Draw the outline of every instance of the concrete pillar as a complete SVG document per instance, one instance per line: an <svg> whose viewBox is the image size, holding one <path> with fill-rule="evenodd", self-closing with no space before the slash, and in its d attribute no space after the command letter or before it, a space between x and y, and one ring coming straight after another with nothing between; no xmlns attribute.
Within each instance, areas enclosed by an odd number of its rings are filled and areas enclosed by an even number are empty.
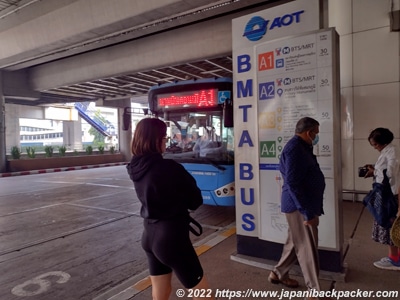
<svg viewBox="0 0 400 300"><path fill-rule="evenodd" d="M6 149L5 128L5 101L3 89L3 84L2 73L0 70L0 172L5 172L7 168L6 163L7 162L6 155Z"/></svg>
<svg viewBox="0 0 400 300"><path fill-rule="evenodd" d="M6 104L5 107L6 115L5 119L6 125L6 151L10 151L11 147L15 146L20 147L20 124L19 120L20 116L20 105L12 104Z"/></svg>
<svg viewBox="0 0 400 300"><path fill-rule="evenodd" d="M128 130L122 130L123 126L123 120L124 108L118 108L118 130L119 150L124 156L125 161L129 161L131 158L131 148L132 130L132 126L130 126ZM131 107L131 100L127 98L124 102L125 107Z"/></svg>
<svg viewBox="0 0 400 300"><path fill-rule="evenodd" d="M82 138L82 128L81 119L79 116L78 121L63 121L63 144L66 145L67 149L70 150L81 150L83 149Z"/></svg>

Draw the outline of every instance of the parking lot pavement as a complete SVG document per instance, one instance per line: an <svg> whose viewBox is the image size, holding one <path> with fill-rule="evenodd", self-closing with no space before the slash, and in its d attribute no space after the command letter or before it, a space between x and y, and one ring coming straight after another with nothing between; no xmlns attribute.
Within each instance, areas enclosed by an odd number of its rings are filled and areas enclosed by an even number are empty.
<svg viewBox="0 0 400 300"><path fill-rule="evenodd" d="M105 168L0 178L0 260L2 274L0 278L0 299L11 300L22 299L43 300L110 299L114 300L137 299L151 299L151 287L147 278L147 263L140 245L142 221L139 215L140 206L123 165ZM285 292L306 291L301 273L294 272L292 276L300 282L299 290L288 290L279 285L270 284L266 278L274 263L236 255L235 212L234 207L228 208L202 206L193 216L204 226L204 235L192 238L210 283L213 293L220 292L218 299L229 299L227 292L252 291ZM343 293L338 299L373 298L400 299L400 272L376 269L371 263L387 255L387 247L371 241L372 217L360 203L343 202L344 241L342 249L346 268L343 280L320 280L324 290ZM175 294L183 288L173 276L173 294L170 299L183 299ZM248 299L280 299L277 295L266 297L248 297ZM230 299L243 299L234 296Z"/></svg>
<svg viewBox="0 0 400 300"><path fill-rule="evenodd" d="M0 299L12 300L27 297L32 300L77 299L92 299L119 285L127 280L147 270L145 255L140 244L142 228L142 219L139 214L140 206L124 166L111 167L3 178L0 179L0 258L2 273L0 277ZM234 208L220 208L203 206L195 214L195 218L204 225L203 238L213 234L234 221ZM192 242L197 243L200 238L194 238Z"/></svg>

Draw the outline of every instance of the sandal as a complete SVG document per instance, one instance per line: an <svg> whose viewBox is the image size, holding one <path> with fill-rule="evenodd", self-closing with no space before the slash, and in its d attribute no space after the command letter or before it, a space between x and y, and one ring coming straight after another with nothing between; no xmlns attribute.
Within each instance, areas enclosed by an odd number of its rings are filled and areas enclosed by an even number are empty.
<svg viewBox="0 0 400 300"><path fill-rule="evenodd" d="M282 284L287 287L292 288L297 288L299 285L298 281L290 278L288 277L283 279L279 279L279 278L272 270L271 273L269 275L268 280L270 283L277 284Z"/></svg>

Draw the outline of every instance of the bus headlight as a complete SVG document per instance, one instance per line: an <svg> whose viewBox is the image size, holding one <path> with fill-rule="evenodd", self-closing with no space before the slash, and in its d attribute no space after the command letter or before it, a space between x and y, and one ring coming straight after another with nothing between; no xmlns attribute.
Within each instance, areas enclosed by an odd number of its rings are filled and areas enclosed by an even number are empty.
<svg viewBox="0 0 400 300"><path fill-rule="evenodd" d="M234 196L235 194L234 182L230 183L217 189L214 191L216 196L219 197L223 197Z"/></svg>

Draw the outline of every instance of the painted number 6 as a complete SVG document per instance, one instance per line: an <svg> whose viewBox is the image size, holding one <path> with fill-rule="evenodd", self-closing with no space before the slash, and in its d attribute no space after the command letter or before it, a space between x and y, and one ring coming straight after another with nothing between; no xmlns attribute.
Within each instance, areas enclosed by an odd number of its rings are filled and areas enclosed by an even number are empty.
<svg viewBox="0 0 400 300"><path fill-rule="evenodd" d="M58 280L56 280L56 283L61 284L65 283L69 280L71 276L67 273L60 271L51 271L53 272L48 272L38 276L21 284L14 287L11 292L15 295L21 297L34 296L45 292L51 287L51 281L46 277L58 277ZM37 286L37 289L33 290L31 287L28 291L24 288L31 285Z"/></svg>

